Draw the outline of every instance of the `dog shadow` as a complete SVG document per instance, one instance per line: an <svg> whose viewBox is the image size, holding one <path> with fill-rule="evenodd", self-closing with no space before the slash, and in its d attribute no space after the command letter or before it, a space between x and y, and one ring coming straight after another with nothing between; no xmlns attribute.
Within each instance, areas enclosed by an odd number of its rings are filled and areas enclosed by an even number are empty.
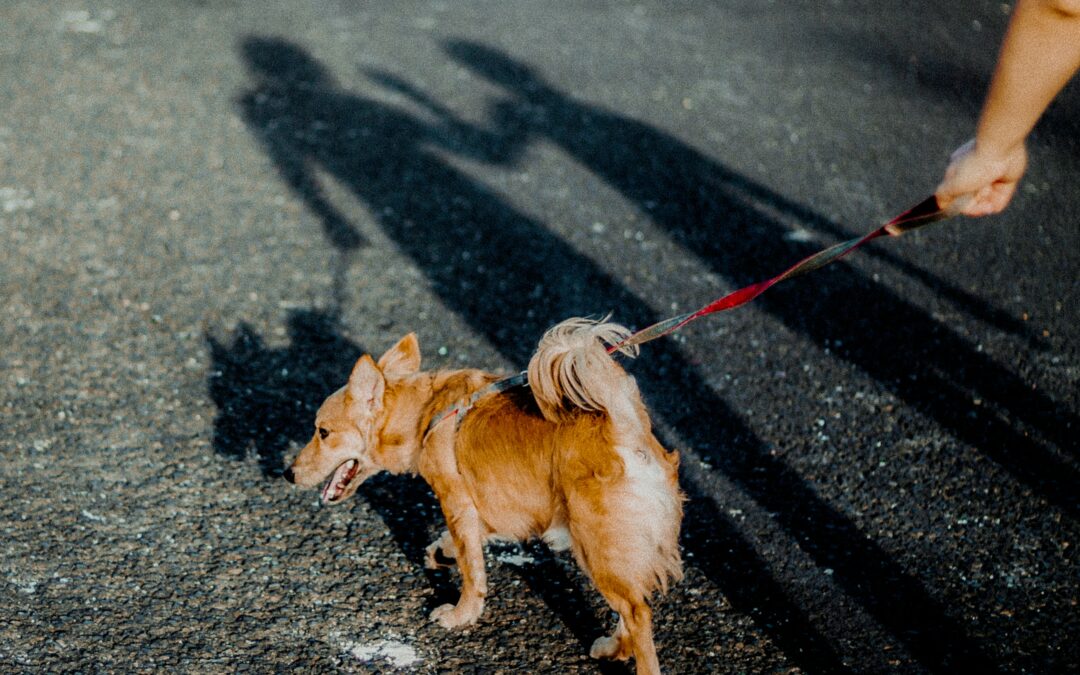
<svg viewBox="0 0 1080 675"><path fill-rule="evenodd" d="M213 447L219 454L239 461L253 457L267 479L279 479L288 454L312 437L315 414L325 398L341 385L364 350L343 335L335 312L315 310L293 310L287 318L288 346L272 348L245 323L237 327L227 341L208 334L206 338L211 358L210 395L219 411L214 423ZM385 524L395 542L411 563L423 569L425 550L441 517L437 500L422 480L413 476L376 476L363 483L356 495L370 506ZM447 572L424 570L433 594L429 609L454 600L457 592Z"/></svg>
<svg viewBox="0 0 1080 675"><path fill-rule="evenodd" d="M305 442L312 436L315 413L329 392L326 384L342 381L363 351L339 332L336 317L331 313L314 310L292 311L287 319L288 345L282 348L272 348L247 324L240 324L226 342L208 333L206 339L211 359L209 394L219 411L214 423L213 447L221 455L235 459L245 459L254 455L263 474L268 477L278 477L283 469L283 459L295 443Z"/></svg>
<svg viewBox="0 0 1080 675"><path fill-rule="evenodd" d="M532 561L522 565L513 565L514 575L524 582L529 591L538 596L577 640L583 653L589 653L595 639L607 634L604 629L611 630L615 624L605 627L598 621L595 606L590 603L580 580L567 572L558 562L557 556L566 554L554 554L547 546L539 542L527 542L522 547ZM608 675L625 675L632 672L627 662L605 660L595 660L598 672Z"/></svg>

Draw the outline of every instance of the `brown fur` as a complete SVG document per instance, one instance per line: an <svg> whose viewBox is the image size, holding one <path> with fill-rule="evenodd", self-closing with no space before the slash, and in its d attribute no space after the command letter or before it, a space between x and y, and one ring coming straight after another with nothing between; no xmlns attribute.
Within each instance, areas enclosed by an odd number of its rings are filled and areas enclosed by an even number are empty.
<svg viewBox="0 0 1080 675"><path fill-rule="evenodd" d="M347 386L330 396L317 413L315 435L286 472L286 477L302 486L315 486L329 477L323 500L337 503L351 495L365 478L381 470L422 475L438 497L449 529L428 548L428 566L439 566L438 553L455 559L463 579L459 603L436 608L431 617L448 629L476 622L487 594L483 544L492 537L522 539L542 537L554 548L570 547L576 559L621 618L613 636L596 640L590 653L597 658L636 658L639 674L660 672L652 637L650 597L682 576L678 542L683 497L677 485L678 453L666 452L651 432L651 423L633 380L607 354L603 342L614 344L628 332L618 325L573 319L549 330L529 365L530 389L518 389L481 398L459 423L446 419L425 436L431 418L497 379L494 375L475 370L421 372L417 337L408 334L375 363L368 355L357 361Z"/></svg>

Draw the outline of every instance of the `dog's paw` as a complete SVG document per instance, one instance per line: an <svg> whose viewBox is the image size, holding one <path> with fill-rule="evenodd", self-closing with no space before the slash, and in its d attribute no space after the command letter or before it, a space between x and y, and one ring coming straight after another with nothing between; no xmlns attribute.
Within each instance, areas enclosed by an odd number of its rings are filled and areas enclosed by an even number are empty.
<svg viewBox="0 0 1080 675"><path fill-rule="evenodd" d="M631 654L630 650L624 642L613 636L607 636L596 639L592 645L590 651L590 657L594 659L604 659L627 660Z"/></svg>
<svg viewBox="0 0 1080 675"><path fill-rule="evenodd" d="M442 533L440 537L426 547L425 564L425 568L433 570L450 567L456 564L457 550L452 537L448 530Z"/></svg>
<svg viewBox="0 0 1080 675"><path fill-rule="evenodd" d="M430 616L431 619L438 622L443 628L448 629L461 628L475 623L479 617L482 608L477 608L463 607L460 602L458 605L449 604L445 604L435 609Z"/></svg>
<svg viewBox="0 0 1080 675"><path fill-rule="evenodd" d="M457 563L455 558L446 554L441 547L438 542L429 545L426 549L425 564L426 569L434 570L448 568L453 566Z"/></svg>

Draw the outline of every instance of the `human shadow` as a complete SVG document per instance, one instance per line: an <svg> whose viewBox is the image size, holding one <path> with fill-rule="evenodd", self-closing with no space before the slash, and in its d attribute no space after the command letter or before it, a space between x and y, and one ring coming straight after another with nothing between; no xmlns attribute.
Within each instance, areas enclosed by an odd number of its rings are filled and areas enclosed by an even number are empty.
<svg viewBox="0 0 1080 675"><path fill-rule="evenodd" d="M982 452L1059 507L1076 517L1080 508L1080 496L1074 488L1080 476L1073 464L1075 429L1080 428L1080 420L1068 407L1047 397L915 305L850 268L844 274L818 275L812 284L795 284L762 296L756 305L824 347L842 338L843 347L832 352L865 372L909 405ZM841 227L751 180L721 166L680 141L636 120L578 101L552 87L528 67L505 54L473 42L453 41L444 46L453 59L504 88L511 98L497 102L492 116L512 125L516 136L536 137L557 145L649 214L654 222L737 287L765 277L761 261L790 262L815 252L810 245L790 241L776 213L837 234ZM972 311L992 320L1001 316L955 288L952 298L964 301ZM717 234L717 223L724 223L723 237ZM950 286L938 279L935 285Z"/></svg>
<svg viewBox="0 0 1080 675"><path fill-rule="evenodd" d="M1018 337L1032 350L1043 350L1047 348L1039 338L1038 333L1028 324L941 277L906 260L884 247L872 247L861 250L860 255L882 260L905 275L933 288L936 292L978 319L1002 331ZM839 224L796 202L791 201L752 181L744 179L739 187L749 199L763 200L761 205L776 206L786 215L813 231L840 239L850 238L853 234ZM518 109L513 106L497 106L492 112L493 121L515 131L505 136L515 138L519 142L527 142L531 125L521 120L547 116L547 107L526 104ZM372 81L397 92L438 113L443 109L401 77L382 70L367 70ZM451 43L450 50L464 50L463 43ZM642 203L649 212L654 208L652 199ZM587 124L590 120L586 118L583 122Z"/></svg>
<svg viewBox="0 0 1080 675"><path fill-rule="evenodd" d="M302 48L281 39L250 37L240 48L256 82L239 101L246 121L287 176L317 168L331 175L364 202L380 227L425 274L440 300L513 362L524 363L543 329L563 318L617 308L621 322L643 326L658 319L643 300L536 221L514 210L494 193L446 163L436 149L448 148L493 162L508 162L525 138L535 133L517 113L521 101L507 101L495 108L492 129L475 129L428 105L437 122L430 122L368 96L340 88ZM669 341L660 341L634 369L661 417L771 512L821 566L834 568L836 580L930 669L946 669L961 660L987 671L995 670L978 645L962 632L936 600L847 518L819 498L800 476L766 448ZM684 545L695 565L729 597L736 609L755 618L790 658L806 670L828 672L846 670L836 653L787 594L737 528L721 515L707 489L690 481ZM727 193L712 194L712 182L731 173L714 164L709 177L691 173L678 162L682 152L693 165L693 152L655 130L639 125L644 143L662 147L623 149L621 158L682 176L683 194L694 180L710 178L692 190L694 201L714 200L707 212L772 226L771 220L748 207L730 179ZM665 197L650 210L659 222L678 211ZM289 181L303 198L319 193L308 189L310 175L295 176ZM593 129L612 143L621 137L598 117ZM659 188L625 185L629 195L657 195ZM296 83L288 75L294 61L301 72L319 74ZM648 183L656 178L632 173L633 180ZM307 133L317 122L318 134Z"/></svg>

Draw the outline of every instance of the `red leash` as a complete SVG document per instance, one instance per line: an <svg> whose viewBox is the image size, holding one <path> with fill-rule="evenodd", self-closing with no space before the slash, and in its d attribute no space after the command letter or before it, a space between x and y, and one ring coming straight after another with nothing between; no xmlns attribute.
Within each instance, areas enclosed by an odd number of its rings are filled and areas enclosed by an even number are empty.
<svg viewBox="0 0 1080 675"><path fill-rule="evenodd" d="M865 244L882 236L897 236L925 225L956 215L963 204L959 199L950 209L941 209L935 196L931 196L868 234L835 245L804 259L777 276L734 291L693 312L670 318L640 330L621 342L608 348L609 353L628 347L644 343L666 335L703 316L732 309L749 302L780 282L815 270L846 256Z"/></svg>
<svg viewBox="0 0 1080 675"><path fill-rule="evenodd" d="M608 348L609 353L640 344L665 336L693 321L707 315L733 309L749 302L780 282L815 270L844 257L870 241L883 236L897 236L931 223L951 217L957 214L967 200L958 200L948 209L941 209L935 196L931 196L867 234L835 245L806 258L775 277L734 291L693 312L670 318L647 327L633 334L623 341ZM499 380L477 391L466 400L440 412L431 420L425 433L425 437L441 422L452 416L462 417L480 398L527 383L526 372Z"/></svg>

